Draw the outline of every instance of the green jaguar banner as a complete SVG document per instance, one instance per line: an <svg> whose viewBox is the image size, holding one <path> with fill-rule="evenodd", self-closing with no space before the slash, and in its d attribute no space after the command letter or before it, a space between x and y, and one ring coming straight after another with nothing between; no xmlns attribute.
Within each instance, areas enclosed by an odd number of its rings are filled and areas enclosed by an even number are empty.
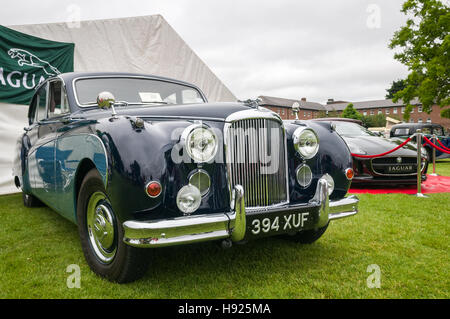
<svg viewBox="0 0 450 319"><path fill-rule="evenodd" d="M2 26L0 26L0 102L19 104L29 104L34 92L34 87L47 78L58 74L73 71L74 59L74 43L69 43L55 42L28 35Z"/></svg>

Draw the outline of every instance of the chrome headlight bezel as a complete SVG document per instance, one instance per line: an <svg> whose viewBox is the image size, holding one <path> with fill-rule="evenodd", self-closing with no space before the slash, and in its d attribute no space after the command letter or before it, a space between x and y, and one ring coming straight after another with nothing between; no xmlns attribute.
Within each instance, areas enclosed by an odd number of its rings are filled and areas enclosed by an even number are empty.
<svg viewBox="0 0 450 319"><path fill-rule="evenodd" d="M302 158L306 159L310 159L317 155L319 148L320 141L318 136L317 134L313 129L305 127L299 127L294 131L293 136L293 141L294 147L298 154L302 156ZM302 140L302 138L305 138L305 135L310 135L307 137L311 138L313 138L316 145L312 152L305 152L305 149L301 146Z"/></svg>
<svg viewBox="0 0 450 319"><path fill-rule="evenodd" d="M183 143L186 151L189 157L197 163L207 163L214 159L217 154L219 147L219 141L217 136L213 130L209 127L203 124L195 124L186 128L183 132L180 139ZM198 153L201 153L203 151L197 149L197 152L193 151L192 138L197 134L202 134L198 132L201 131L203 130L209 134L212 134L209 136L213 138L208 141L213 141L214 144L210 147L211 151L204 156L198 156Z"/></svg>

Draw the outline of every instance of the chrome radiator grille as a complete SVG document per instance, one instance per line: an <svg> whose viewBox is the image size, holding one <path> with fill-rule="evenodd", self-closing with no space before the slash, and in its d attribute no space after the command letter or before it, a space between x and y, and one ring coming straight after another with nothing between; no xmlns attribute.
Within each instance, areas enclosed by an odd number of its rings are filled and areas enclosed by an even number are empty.
<svg viewBox="0 0 450 319"><path fill-rule="evenodd" d="M257 118L259 119L246 119L233 122L228 127L225 132L226 146L226 156L229 179L231 189L238 184L243 186L245 192L244 195L246 207L264 207L283 203L288 201L288 192L287 188L285 140L284 128L277 120Z"/></svg>

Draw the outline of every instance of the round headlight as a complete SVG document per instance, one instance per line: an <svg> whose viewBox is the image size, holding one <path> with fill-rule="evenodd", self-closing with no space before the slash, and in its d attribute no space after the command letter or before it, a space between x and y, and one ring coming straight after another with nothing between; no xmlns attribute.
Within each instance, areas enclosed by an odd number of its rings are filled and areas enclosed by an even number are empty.
<svg viewBox="0 0 450 319"><path fill-rule="evenodd" d="M193 129L188 133L185 142L185 147L188 154L195 162L199 163L203 163L211 161L217 153L218 147L218 139L214 132L210 129L204 126L200 126Z"/></svg>
<svg viewBox="0 0 450 319"><path fill-rule="evenodd" d="M300 127L293 133L293 138L294 146L296 150L302 157L306 159L310 159L314 157L317 153L319 148L319 140L317 135L312 129Z"/></svg>
<svg viewBox="0 0 450 319"><path fill-rule="evenodd" d="M198 188L191 185L187 185L181 188L177 195L176 202L179 209L185 214L190 214L196 211L200 207L201 201L201 194Z"/></svg>
<svg viewBox="0 0 450 319"><path fill-rule="evenodd" d="M327 174L326 173L323 177L326 181L328 185L328 194L330 197L334 190L335 184L334 180L331 175Z"/></svg>
<svg viewBox="0 0 450 319"><path fill-rule="evenodd" d="M307 165L302 165L297 169L296 173L297 183L298 181L299 185L305 188L307 187L311 184L312 178L312 172L309 166Z"/></svg>

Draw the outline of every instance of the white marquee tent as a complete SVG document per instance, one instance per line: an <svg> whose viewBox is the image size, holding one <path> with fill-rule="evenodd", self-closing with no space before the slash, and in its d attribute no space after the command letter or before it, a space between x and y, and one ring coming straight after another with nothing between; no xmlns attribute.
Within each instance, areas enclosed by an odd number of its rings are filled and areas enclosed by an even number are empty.
<svg viewBox="0 0 450 319"><path fill-rule="evenodd" d="M75 43L74 71L107 71L130 72L159 75L174 78L192 83L200 87L206 95L210 101L235 101L236 97L231 92L214 74L208 67L190 48L162 16L158 15L149 16L102 20L82 21L78 27L64 23L12 26L8 28L38 37L54 41ZM15 144L17 139L23 131L23 127L27 126L27 107L22 105L0 104L0 195L19 191L14 186L12 175L12 162L15 155Z"/></svg>

